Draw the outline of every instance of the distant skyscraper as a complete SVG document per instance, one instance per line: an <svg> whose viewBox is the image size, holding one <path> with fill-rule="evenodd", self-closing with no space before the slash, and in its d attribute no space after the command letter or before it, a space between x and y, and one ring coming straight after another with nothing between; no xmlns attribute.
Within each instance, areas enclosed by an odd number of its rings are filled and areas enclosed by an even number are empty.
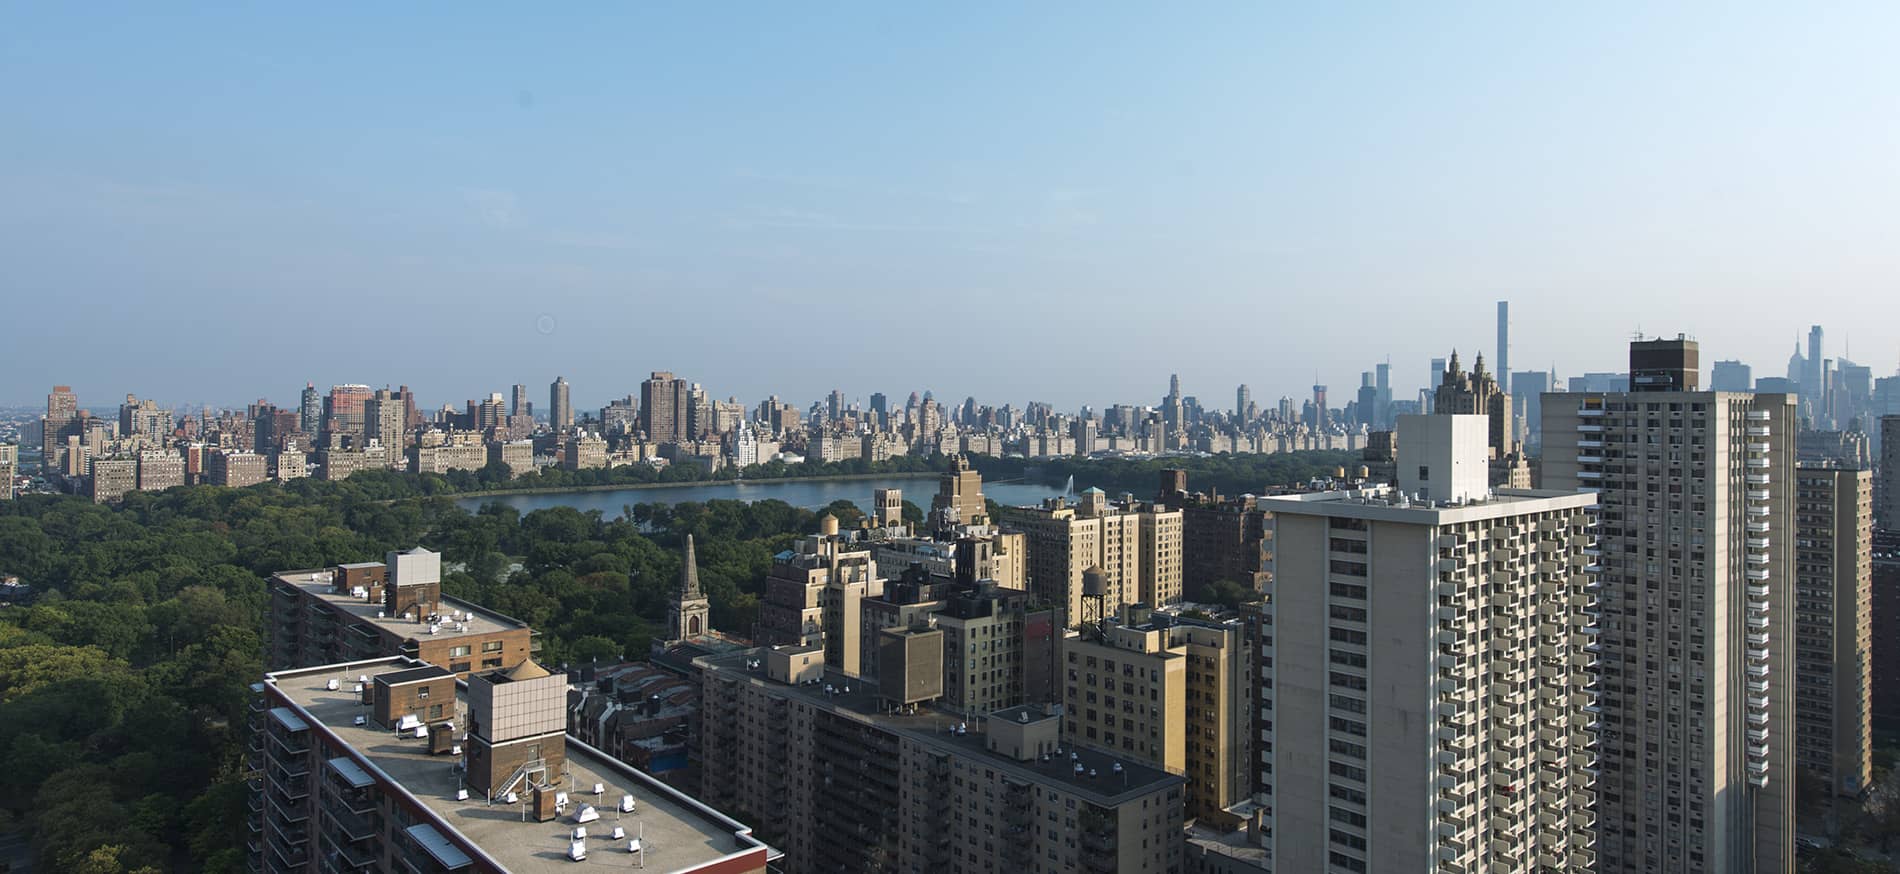
<svg viewBox="0 0 1900 874"><path fill-rule="evenodd" d="M1876 520L1883 529L1900 531L1900 415L1882 416L1879 423L1880 435L1879 492L1880 498Z"/></svg>
<svg viewBox="0 0 1900 874"><path fill-rule="evenodd" d="M1598 874L1787 872L1794 866L1796 560L1795 408L1790 397L1672 390L1674 383L1694 388L1695 343L1678 340L1632 344L1632 391L1555 393L1544 398L1543 486L1554 490L1597 489L1601 505L1601 728L1597 793Z"/></svg>
<svg viewBox="0 0 1900 874"><path fill-rule="evenodd" d="M1711 390L1720 391L1748 392L1755 390L1751 367L1743 362L1734 360L1716 361L1712 367Z"/></svg>
<svg viewBox="0 0 1900 874"><path fill-rule="evenodd" d="M872 393L869 399L870 411L875 424L880 430L889 427L889 408L887 395L880 393Z"/></svg>
<svg viewBox="0 0 1900 874"><path fill-rule="evenodd" d="M1328 423L1327 401L1326 397L1327 387L1321 384L1314 384L1313 389L1313 404L1314 410L1313 425L1316 430L1324 429Z"/></svg>
<svg viewBox="0 0 1900 874"><path fill-rule="evenodd" d="M1447 367L1447 360L1443 358L1431 358L1431 373L1420 394L1422 408L1425 413L1436 412L1433 405L1435 400L1436 388L1443 383Z"/></svg>
<svg viewBox="0 0 1900 874"><path fill-rule="evenodd" d="M321 425L323 406L321 393L314 388L314 384L307 382L305 389L302 391L300 407L300 430L305 434L313 437L319 433Z"/></svg>
<svg viewBox="0 0 1900 874"><path fill-rule="evenodd" d="M841 390L833 389L827 397L827 422L839 422L843 417L845 402L845 397Z"/></svg>
<svg viewBox="0 0 1900 874"><path fill-rule="evenodd" d="M1797 469L1796 517L1797 533L1794 646L1796 674L1795 728L1797 761L1802 770L1830 787L1834 795L1853 797L1863 792L1871 778L1871 703L1870 699L1872 570L1871 475L1867 470L1803 466Z"/></svg>
<svg viewBox="0 0 1900 874"><path fill-rule="evenodd" d="M690 385L670 372L652 372L649 379L642 383L640 417L641 425L649 440L656 442L680 442L686 440L690 406Z"/></svg>
<svg viewBox="0 0 1900 874"><path fill-rule="evenodd" d="M1817 397L1825 391L1824 376L1824 333L1821 325L1812 325L1808 337L1808 351L1804 360L1803 391L1811 397Z"/></svg>
<svg viewBox="0 0 1900 874"><path fill-rule="evenodd" d="M1393 400L1390 380L1391 366L1389 362L1383 362L1376 365L1377 408L1373 420L1378 428L1389 428L1392 423L1391 405Z"/></svg>
<svg viewBox="0 0 1900 874"><path fill-rule="evenodd" d="M570 398L570 387L564 377L558 377L550 386L550 425L556 432L573 426L573 414Z"/></svg>
<svg viewBox="0 0 1900 874"><path fill-rule="evenodd" d="M512 386L511 403L509 416L531 415L531 405L528 399L528 390L526 384L516 384Z"/></svg>
<svg viewBox="0 0 1900 874"><path fill-rule="evenodd" d="M1251 405L1250 388L1245 384L1240 384L1236 390L1236 397L1235 416L1236 422L1242 425L1246 424L1247 411Z"/></svg>
<svg viewBox="0 0 1900 874"><path fill-rule="evenodd" d="M1499 389L1507 394L1511 392L1509 361L1509 301L1498 301L1497 306L1497 336L1496 367Z"/></svg>

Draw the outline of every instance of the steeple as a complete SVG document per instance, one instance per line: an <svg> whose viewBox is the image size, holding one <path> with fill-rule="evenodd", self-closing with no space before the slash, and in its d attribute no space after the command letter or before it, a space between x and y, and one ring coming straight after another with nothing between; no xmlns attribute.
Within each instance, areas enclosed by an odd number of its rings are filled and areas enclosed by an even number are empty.
<svg viewBox="0 0 1900 874"><path fill-rule="evenodd" d="M710 603L701 590L698 577L693 537L688 533L683 549L679 591L669 609L669 635L668 644L697 637L710 631Z"/></svg>
<svg viewBox="0 0 1900 874"><path fill-rule="evenodd" d="M693 535L686 534L680 583L680 594L682 598L687 600L701 598L701 592L697 572Z"/></svg>

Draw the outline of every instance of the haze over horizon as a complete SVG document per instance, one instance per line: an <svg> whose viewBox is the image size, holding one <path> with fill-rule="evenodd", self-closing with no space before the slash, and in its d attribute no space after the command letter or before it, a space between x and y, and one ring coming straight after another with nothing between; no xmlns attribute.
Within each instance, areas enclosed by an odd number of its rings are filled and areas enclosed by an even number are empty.
<svg viewBox="0 0 1900 874"><path fill-rule="evenodd" d="M1736 357L1774 376L1810 323L1825 326L1829 358L1846 354L1886 376L1900 360L1893 203L1900 194L1900 76L1886 41L1900 19L1894 6L1782 7L1286 9L1237 4L1200 10L951 8L244 9L18 6L0 29L0 89L11 109L0 151L0 257L10 355L0 374L0 405L36 405L54 383L72 384L89 407L131 392L173 403L293 402L302 383L408 383L431 408L527 383L538 409L554 376L566 375L581 409L635 391L650 370L671 369L721 397L809 402L838 387L853 398L931 389L945 402L1152 403L1173 373L1208 407L1225 408L1243 381L1260 404L1308 395L1315 374L1343 400L1364 371L1389 358L1402 400L1449 349L1493 359L1494 301L1513 302L1512 369L1621 370L1630 333L1699 338L1704 363Z"/></svg>

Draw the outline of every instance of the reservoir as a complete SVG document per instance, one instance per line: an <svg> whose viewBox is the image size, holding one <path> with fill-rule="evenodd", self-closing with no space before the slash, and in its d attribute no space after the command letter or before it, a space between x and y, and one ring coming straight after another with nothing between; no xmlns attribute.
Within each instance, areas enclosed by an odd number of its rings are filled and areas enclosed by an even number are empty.
<svg viewBox="0 0 1900 874"><path fill-rule="evenodd" d="M936 473L849 480L803 480L793 479L698 483L676 486L487 496L457 499L457 505L472 513L485 504L498 503L514 508L524 514L538 509L565 506L584 511L597 510L610 519L621 515L625 507L642 503L677 503L719 500L753 501L775 499L796 507L818 509L840 499L850 500L866 513L870 513L873 490L880 488L900 488L905 499L927 511L938 487L939 477ZM1005 506L1034 504L1064 492L1063 487L1029 483L983 483L984 497Z"/></svg>

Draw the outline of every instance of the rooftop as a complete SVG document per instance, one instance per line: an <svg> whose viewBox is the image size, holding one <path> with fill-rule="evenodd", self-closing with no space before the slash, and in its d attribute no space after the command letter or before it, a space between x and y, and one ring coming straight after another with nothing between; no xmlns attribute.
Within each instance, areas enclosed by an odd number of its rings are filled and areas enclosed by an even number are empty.
<svg viewBox="0 0 1900 874"><path fill-rule="evenodd" d="M1169 785L1185 783L1185 777L1095 750L1064 745L1058 758L1024 761L987 749L983 717L920 706L912 715L890 712L878 697L876 684L827 672L823 682L801 686L776 682L766 676L759 649L743 652L703 658L697 661L711 669L746 675L751 683L805 699L824 709L982 762L987 766L1014 773L1020 778L1058 785L1101 805L1111 806ZM1002 712L1014 721L1020 709L1035 714L1036 708L1013 708ZM760 668L748 668L751 659L760 659ZM961 727L968 729L960 734L952 730Z"/></svg>
<svg viewBox="0 0 1900 874"><path fill-rule="evenodd" d="M274 575L274 579L301 589L307 594L352 617L387 629L400 637L446 637L484 635L528 627L525 623L446 595L441 596L441 604L450 614L441 617L434 633L430 632L431 623L379 615L385 610L382 603L346 593L338 594L333 590L334 582L330 569L285 571Z"/></svg>
<svg viewBox="0 0 1900 874"><path fill-rule="evenodd" d="M455 800L462 782L449 757L428 755L426 740L400 737L373 724L355 725L356 717L371 715L354 690L356 677L415 667L413 660L394 658L272 673L265 679L294 704L293 714L319 726L362 757L354 763L383 783L398 785L503 870L512 872L575 871L567 856L575 809L551 822L523 821L527 795L519 805L490 804L478 794L465 801ZM601 818L588 826L590 835L604 836L621 826L629 837L643 837L645 867L659 871L675 871L712 862L740 852L762 848L775 857L778 853L750 836L750 829L656 780L614 760L568 736L568 773L562 789L573 796L574 804L595 803ZM581 865L619 869L631 866L625 844L603 839L589 839L590 855ZM467 723L465 697L458 693L456 727L460 735ZM634 814L618 814L618 800L630 793L637 803ZM338 692L327 689L330 680L340 680ZM604 789L598 796L591 790L597 783Z"/></svg>
<svg viewBox="0 0 1900 874"><path fill-rule="evenodd" d="M1310 492L1260 498L1259 507L1275 513L1346 517L1417 524L1447 524L1562 509L1572 509L1594 506L1597 500L1594 491L1496 489L1483 499L1458 502L1418 501L1393 488L1377 486L1364 489Z"/></svg>

